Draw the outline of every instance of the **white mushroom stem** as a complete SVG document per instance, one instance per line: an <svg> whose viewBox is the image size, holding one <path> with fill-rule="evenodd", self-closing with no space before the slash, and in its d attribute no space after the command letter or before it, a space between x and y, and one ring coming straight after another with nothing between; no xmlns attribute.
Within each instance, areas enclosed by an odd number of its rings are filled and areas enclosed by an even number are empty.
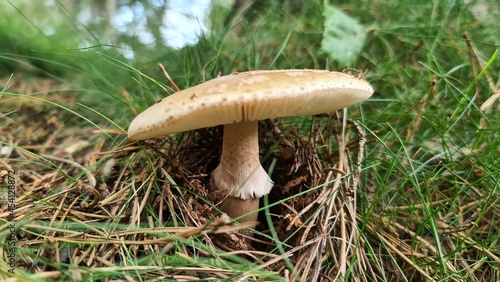
<svg viewBox="0 0 500 282"><path fill-rule="evenodd" d="M228 196L223 203L223 211L233 218L250 213L258 209L259 202L259 198L269 193L272 187L273 183L266 172L260 164L259 156L258 135L258 121L250 121L224 125L223 141L223 145L220 164L212 173L212 182L216 187L217 190L224 190L224 195ZM251 221L257 218L257 212L239 221Z"/></svg>

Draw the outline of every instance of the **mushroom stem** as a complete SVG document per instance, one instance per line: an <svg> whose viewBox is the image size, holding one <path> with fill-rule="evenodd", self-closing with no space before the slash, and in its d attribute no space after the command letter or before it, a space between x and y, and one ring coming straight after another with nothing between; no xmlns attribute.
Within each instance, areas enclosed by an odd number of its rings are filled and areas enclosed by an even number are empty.
<svg viewBox="0 0 500 282"><path fill-rule="evenodd" d="M273 183L261 165L259 158L258 135L258 121L249 121L225 125L224 127L222 152L220 164L212 173L212 182L215 186L217 190L222 190L227 197L223 203L223 211L233 218L250 213L258 209L259 202L259 198L269 193L272 187ZM257 219L257 212L239 221L250 221Z"/></svg>
<svg viewBox="0 0 500 282"><path fill-rule="evenodd" d="M240 223L253 221L257 221L258 216L259 200L261 198L253 198L244 200L237 197L229 196L222 202L223 212L225 213L231 218L237 218L241 216L246 215L246 216L237 221Z"/></svg>

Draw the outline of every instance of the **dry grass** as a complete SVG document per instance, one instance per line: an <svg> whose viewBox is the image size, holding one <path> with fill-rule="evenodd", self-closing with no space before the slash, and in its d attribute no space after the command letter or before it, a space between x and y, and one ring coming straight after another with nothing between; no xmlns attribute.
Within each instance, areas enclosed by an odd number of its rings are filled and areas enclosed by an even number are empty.
<svg viewBox="0 0 500 282"><path fill-rule="evenodd" d="M0 169L4 177L8 171L16 171L15 216L18 252L16 271L22 277L60 279L101 278L116 272L125 279L173 279L181 280L199 278L258 280L275 279L280 276L292 282L299 277L315 280L332 281L349 275L357 280L365 280L364 275L375 276L367 256L360 244L356 212L356 196L365 139L360 125L340 116L318 116L310 127L310 139L305 139L293 130L281 132L271 120L260 125L263 136L260 146L271 149L264 166L269 167L274 162L273 177L276 184L265 210L271 220L270 226L262 216L254 238L242 238L237 231L248 226L234 225L225 220L213 204L215 199L207 186L208 175L217 163L221 137L219 129L198 131L182 135L178 141L169 138L137 144L125 142L124 132L108 131L104 133L92 125L81 126L81 120L61 107L71 107L75 93L64 92L64 100L49 94L57 90L57 83L52 82L32 84L19 80L10 81L10 91L28 94L19 98L7 95L2 96L2 105L11 109L5 126L1 128L3 147L12 149L1 156ZM2 205L0 215L3 220L1 231L4 237L8 235L9 213L6 205ZM193 267L163 259L161 255L178 257L191 262ZM56 98L61 108L43 101ZM240 267L234 267L235 256L241 257ZM7 273L8 266L4 264L2 272ZM36 101L30 95L36 93Z"/></svg>
<svg viewBox="0 0 500 282"><path fill-rule="evenodd" d="M221 148L221 128L205 129L140 143L129 142L121 130L103 129L72 110L78 94L51 80L25 81L16 78L4 82L11 88L0 99L5 116L0 132L2 137L0 172L3 188L8 181L8 171L16 171L14 221L6 204L0 207L1 235L6 241L10 236L10 223L16 222L16 278L8 278L9 264L0 264L3 279L26 281L54 279L63 280L170 280L291 281L401 281L404 277L417 281L493 281L499 276L500 254L498 242L500 211L494 188L488 180L489 169L476 165L473 179L458 172L445 160L433 155L428 162L435 176L418 183L411 182L417 170L411 166L421 152L404 152L407 157L377 155L376 162L363 161L368 146L387 146L388 150L399 147L397 143L384 143L377 139L397 126L401 116L366 134L362 125L349 119L346 112L319 116L309 119L282 119L279 124L269 120L260 123L260 130L263 166L271 172L275 187L262 206L258 223L239 225L231 223L217 208L219 198L208 186L210 172L216 167ZM411 145L419 132L426 109L435 97L436 85L432 82L426 95L410 109L416 114L411 123L394 133L400 141ZM484 151L465 152L463 148L457 151L467 155L460 162L471 162ZM401 202L386 197L388 193L399 194L402 188L405 192ZM255 236L248 237L238 231L251 227ZM379 183L398 183L399 178L401 187L383 187ZM3 248L0 254L7 262L9 253ZM378 177L388 177L395 181L378 181ZM460 185L467 187L467 191L456 193ZM421 191L423 186L440 188ZM5 192L3 202L8 202Z"/></svg>
<svg viewBox="0 0 500 282"><path fill-rule="evenodd" d="M207 184L220 155L221 128L204 129L140 143L129 142L119 124L155 101L162 84L145 75L157 72L156 63L166 61L175 81L188 86L221 73L254 69L300 68L342 69L319 51L323 27L323 1L297 1L288 7L277 1L246 19L235 17L231 26L217 28L194 47L164 54L132 43L136 57L133 63L105 52L96 57L86 50L68 54L68 44L42 49L47 36L39 31L40 40L26 38L21 30L46 24L27 14L1 18L7 37L3 46L14 46L0 55L8 70L73 80L62 84L52 79L27 80L20 77L0 81L0 226L0 281L90 280L95 281L225 280L238 281L500 281L500 170L498 47L494 2L482 1L429 1L416 4L411 1L365 1L334 3L364 24L368 35L365 49L354 67L368 70L368 79L377 91L369 102L344 112L307 118L289 118L259 123L262 162L276 184L270 195L262 200L259 222L243 226L230 223L218 210L218 198ZM53 42L92 37L92 45L98 30L84 29L70 17L66 32L56 33ZM16 276L9 274L10 238L16 238ZM8 197L9 171L15 171L15 197ZM239 232L243 228L252 228L253 238ZM41 11L38 18L49 19L52 14ZM11 198L15 205L12 219L9 207ZM66 85L83 85L77 92ZM81 105L101 102L92 108ZM99 111L114 118L106 120ZM65 9L53 11L65 16ZM107 107L110 100L118 107Z"/></svg>

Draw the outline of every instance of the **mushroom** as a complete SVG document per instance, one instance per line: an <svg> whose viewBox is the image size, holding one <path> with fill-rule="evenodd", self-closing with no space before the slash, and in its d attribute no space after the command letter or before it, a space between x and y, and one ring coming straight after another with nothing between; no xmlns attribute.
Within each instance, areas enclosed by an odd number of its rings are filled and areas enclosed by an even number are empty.
<svg viewBox="0 0 500 282"><path fill-rule="evenodd" d="M365 100L372 95L373 89L366 80L343 73L318 70L276 70L272 71L252 71L232 74L219 77L190 88L178 92L163 99L140 114L132 122L128 131L129 138L133 140L142 140L195 129L224 125L222 152L219 166L212 172L211 183L226 196L221 207L232 219L245 215L240 221L256 221L260 198L270 192L273 182L261 165L259 159L258 134L258 120L288 116L313 115L335 111Z"/></svg>

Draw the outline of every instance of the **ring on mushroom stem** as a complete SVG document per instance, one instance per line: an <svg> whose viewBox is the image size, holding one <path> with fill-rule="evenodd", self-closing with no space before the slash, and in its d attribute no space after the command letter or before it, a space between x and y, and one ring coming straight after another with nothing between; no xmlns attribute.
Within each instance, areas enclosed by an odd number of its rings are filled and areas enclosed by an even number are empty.
<svg viewBox="0 0 500 282"><path fill-rule="evenodd" d="M259 198L269 193L274 184L260 164L258 142L258 120L281 117L313 115L335 111L357 103L370 97L373 93L373 87L364 79L343 73L318 70L276 70L274 71L252 71L232 74L216 78L193 87L175 93L163 99L140 114L132 122L128 131L129 138L133 140L142 140L195 129L224 125L223 148L219 166L212 173L211 183L219 190L224 191L226 198L223 204L223 211L233 218L249 214L240 221L253 221L257 219L257 211L259 204Z"/></svg>

